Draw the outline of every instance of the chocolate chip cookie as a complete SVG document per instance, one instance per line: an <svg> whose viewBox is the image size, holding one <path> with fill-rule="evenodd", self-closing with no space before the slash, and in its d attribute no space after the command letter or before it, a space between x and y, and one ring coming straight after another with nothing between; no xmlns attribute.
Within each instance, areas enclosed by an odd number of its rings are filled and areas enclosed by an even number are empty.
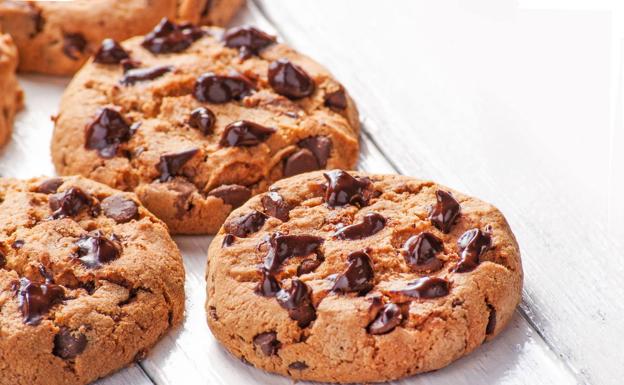
<svg viewBox="0 0 624 385"><path fill-rule="evenodd" d="M520 300L523 276L518 245L503 215L492 205L434 183L397 175L374 175L333 170L303 174L277 182L265 193L254 197L230 215L210 246L207 273L207 320L216 338L233 354L259 368L291 377L295 379L347 383L386 381L441 368L472 351L501 332L510 319Z"/></svg>
<svg viewBox="0 0 624 385"><path fill-rule="evenodd" d="M184 272L180 253L168 234L165 225L140 205L134 194L121 192L80 177L23 180L0 179L0 383L22 385L86 384L130 364L139 358L171 328L181 323L184 309Z"/></svg>
<svg viewBox="0 0 624 385"><path fill-rule="evenodd" d="M240 27L227 30L174 23L165 19L145 37L137 37L122 43L106 39L89 63L76 75L63 96L53 135L52 156L58 172L63 175L80 174L122 190L135 191L145 206L168 224L173 233L215 233L232 210L279 179L309 171L327 168L352 168L357 161L359 126L357 111L346 91L325 69L307 57L276 41L275 37L252 27Z"/></svg>
<svg viewBox="0 0 624 385"><path fill-rule="evenodd" d="M120 40L146 33L163 17L176 18L179 14L181 18L214 23L221 25L227 23L241 5L242 0L222 0L213 2L205 0L124 0L18 1L0 0L0 27L13 36L20 50L20 71L36 72L58 75L67 75L75 73L97 49L104 38Z"/></svg>
<svg viewBox="0 0 624 385"><path fill-rule="evenodd" d="M2 34L0 29L0 146L6 143L9 139L11 135L15 114L23 107L23 93L17 81L16 74L16 69L18 61L18 57L17 50L11 37L6 34Z"/></svg>

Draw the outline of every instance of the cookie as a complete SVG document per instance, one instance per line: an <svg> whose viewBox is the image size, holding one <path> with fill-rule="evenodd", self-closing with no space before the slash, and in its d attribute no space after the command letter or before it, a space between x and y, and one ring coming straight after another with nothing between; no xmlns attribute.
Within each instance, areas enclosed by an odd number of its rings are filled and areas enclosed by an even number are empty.
<svg viewBox="0 0 624 385"><path fill-rule="evenodd" d="M0 178L0 382L4 384L29 385L86 384L121 368L139 359L172 327L181 323L184 309L184 272L180 253L163 223L141 206L134 194L121 192L80 177L22 180Z"/></svg>
<svg viewBox="0 0 624 385"><path fill-rule="evenodd" d="M15 113L23 107L23 93L17 81L16 74L16 69L18 61L18 57L17 50L11 37L6 34L2 34L0 29L0 91L0 112L0 143L0 147L10 139Z"/></svg>
<svg viewBox="0 0 624 385"><path fill-rule="evenodd" d="M52 157L57 170L62 175L80 174L122 190L135 191L145 206L168 224L171 232L189 234L216 233L231 210L241 205L251 196L264 191L276 180L308 171L327 168L352 168L357 162L359 126L357 111L346 91L325 69L307 57L276 41L274 37L252 27L241 27L228 30L175 24L164 19L150 34L120 43L108 40L72 81L63 95L52 141Z"/></svg>
<svg viewBox="0 0 624 385"><path fill-rule="evenodd" d="M518 245L503 215L492 205L431 182L395 175L375 175L334 170L326 172L313 172L278 181L268 192L254 197L230 215L210 246L207 273L207 320L216 338L234 355L259 368L301 380L346 383L364 383L390 380L441 368L472 351L501 332L512 316L520 300L523 276Z"/></svg>
<svg viewBox="0 0 624 385"><path fill-rule="evenodd" d="M220 26L224 26L230 21L245 2L245 0L178 0L178 20L189 22L195 24Z"/></svg>
<svg viewBox="0 0 624 385"><path fill-rule="evenodd" d="M108 38L119 40L146 33L163 17L176 18L179 12L184 12L180 16L186 19L196 19L208 22L227 23L241 5L241 0L226 0L216 1L211 5L203 1L154 0L150 1L140 0L109 0L39 1L16 1L0 0L0 27L13 36L19 48L20 54L20 71L35 72L57 75L70 75L77 71L98 48L103 39Z"/></svg>

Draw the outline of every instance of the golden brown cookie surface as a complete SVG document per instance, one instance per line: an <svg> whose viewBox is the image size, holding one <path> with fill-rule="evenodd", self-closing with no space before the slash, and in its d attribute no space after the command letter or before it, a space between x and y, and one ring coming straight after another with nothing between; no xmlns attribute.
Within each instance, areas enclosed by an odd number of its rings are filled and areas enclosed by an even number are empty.
<svg viewBox="0 0 624 385"><path fill-rule="evenodd" d="M209 248L207 320L217 339L233 354L260 368L302 380L350 383L385 381L444 367L498 334L508 322L521 298L522 270L518 245L503 215L492 205L431 182L395 175L371 175L333 170L326 173L314 172L279 181L267 193L256 196L231 214Z"/></svg>
<svg viewBox="0 0 624 385"><path fill-rule="evenodd" d="M23 92L17 81L16 72L18 61L18 53L12 38L7 34L3 34L0 28L0 113L0 146L4 145L10 138L14 121L15 115L23 106Z"/></svg>

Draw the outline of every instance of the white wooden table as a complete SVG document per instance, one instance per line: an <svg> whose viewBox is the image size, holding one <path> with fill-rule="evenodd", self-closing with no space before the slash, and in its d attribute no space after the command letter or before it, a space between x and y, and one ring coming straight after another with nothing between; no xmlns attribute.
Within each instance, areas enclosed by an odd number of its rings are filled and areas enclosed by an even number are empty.
<svg viewBox="0 0 624 385"><path fill-rule="evenodd" d="M622 384L624 380L624 179L623 69L624 3L620 0L437 0L372 1L368 0L252 0L236 22L258 24L326 65L344 83L359 104L364 125L360 169L372 172L400 173L433 179L495 203L507 216L521 244L526 278L523 302L508 329L500 337L443 370L410 378L400 384ZM164 338L143 362L98 382L105 385L290 384L290 380L260 372L230 357L212 338L204 320L204 268L209 237L177 237L187 268L187 312L185 325ZM23 177L55 173L49 159L50 120L67 80L24 75L27 109L19 115L13 142L0 153L0 175Z"/></svg>

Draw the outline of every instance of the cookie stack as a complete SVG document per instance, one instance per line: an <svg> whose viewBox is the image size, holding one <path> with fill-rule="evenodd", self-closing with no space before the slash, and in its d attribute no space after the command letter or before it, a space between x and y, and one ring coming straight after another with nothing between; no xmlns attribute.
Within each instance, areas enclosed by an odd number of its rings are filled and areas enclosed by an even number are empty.
<svg viewBox="0 0 624 385"><path fill-rule="evenodd" d="M0 363L1 384L86 384L133 362L183 319L184 275L181 255L169 234L215 235L208 254L206 315L213 334L231 353L257 367L296 379L344 383L386 381L444 367L498 334L509 321L521 296L522 270L518 245L503 215L494 206L435 183L397 175L369 175L354 171L359 151L359 120L355 104L343 86L322 66L253 26L224 30L175 20L214 24L227 21L241 1L158 1L145 13L136 10L144 2L113 1L87 7L84 3L0 2L0 24L13 35L20 50L21 70L65 74L80 68L63 95L51 144L53 163L61 177L26 180L0 179ZM9 46L10 71L14 78L17 54ZM21 98L13 77L13 105L16 109ZM133 31L115 27L116 23L132 24ZM72 22L86 17L93 26L82 23Z"/></svg>

